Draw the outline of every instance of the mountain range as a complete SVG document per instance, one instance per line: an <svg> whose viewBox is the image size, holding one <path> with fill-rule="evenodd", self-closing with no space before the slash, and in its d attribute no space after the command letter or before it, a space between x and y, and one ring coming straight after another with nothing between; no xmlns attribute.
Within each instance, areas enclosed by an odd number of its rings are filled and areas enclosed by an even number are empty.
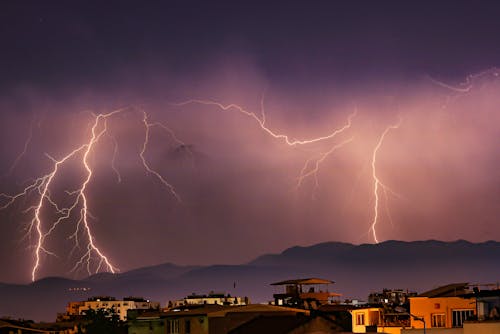
<svg viewBox="0 0 500 334"><path fill-rule="evenodd" d="M338 242L328 242L305 247L292 247L279 254L262 255L249 263L238 265L183 266L170 263L141 268L117 274L101 273L77 281L58 277L47 277L25 285L0 283L0 315L42 321L54 321L58 312L64 312L68 301L84 300L91 296L104 295L114 296L118 299L128 296L141 296L166 305L168 301L181 298L193 293L205 294L211 291L228 293L234 296L248 296L252 302L266 302L272 300L273 293L281 292L280 287L269 286L274 282L295 278L318 277L336 281L329 289L342 294L342 298L366 300L369 293L387 288L408 289L419 293L445 284L457 282L484 283L495 283L500 280L500 242L491 241L474 243L462 240L451 242L430 240L409 242L388 241L377 244L356 245Z"/></svg>

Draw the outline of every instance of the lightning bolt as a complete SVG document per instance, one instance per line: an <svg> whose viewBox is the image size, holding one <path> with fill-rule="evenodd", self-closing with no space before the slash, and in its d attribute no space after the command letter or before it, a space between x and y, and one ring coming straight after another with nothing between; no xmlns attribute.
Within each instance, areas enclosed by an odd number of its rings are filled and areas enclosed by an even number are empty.
<svg viewBox="0 0 500 334"><path fill-rule="evenodd" d="M500 77L500 69L494 67L474 74L469 74L466 78L464 82L460 82L458 86L451 85L433 78L432 76L427 76L430 81L435 84L442 87L453 91L459 93L466 93L470 91L474 86L474 82L481 78L486 76L491 75L495 77Z"/></svg>
<svg viewBox="0 0 500 334"><path fill-rule="evenodd" d="M33 118L30 125L30 128L28 136L24 144L23 149L17 156L8 171L7 175L11 175L14 170L20 161L26 154L33 137L33 130L34 126L35 118Z"/></svg>
<svg viewBox="0 0 500 334"><path fill-rule="evenodd" d="M318 174L320 167L320 165L324 162L326 158L332 154L338 149L344 146L353 141L353 137L343 141L331 147L328 151L321 153L319 157L314 162L314 166L311 168L309 168L309 165L314 159L311 158L306 161L303 167L300 172L296 185L296 189L300 188L304 179L310 176L314 175L315 183L315 191L319 187L319 183ZM350 125L350 119L349 121L349 127Z"/></svg>
<svg viewBox="0 0 500 334"><path fill-rule="evenodd" d="M357 108L348 116L346 124L339 128L335 129L327 135L302 140L292 139L288 135L277 132L266 126L266 115L264 105L264 94L260 101L260 117L256 114L247 110L243 107L237 104L225 104L211 100L192 99L184 102L176 103L171 104L175 106L184 106L190 104L198 104L218 107L222 111L234 110L254 120L265 133L276 139L284 141L289 146L295 146L312 144L332 139L351 128L352 120L357 114ZM332 146L328 151L320 153L317 159L311 158L307 159L297 179L296 189L299 189L304 179L313 175L315 176L316 185L315 189L319 186L319 182L317 176L320 166L325 160L329 156L338 149L351 142L354 138L350 138ZM308 167L314 160L314 167L310 168Z"/></svg>
<svg viewBox="0 0 500 334"><path fill-rule="evenodd" d="M381 147L386 136L391 130L397 129L400 127L402 120L400 116L398 123L388 126L383 132L379 138L377 143L373 151L371 165L372 169L373 187L374 202L373 213L373 217L371 225L369 231L371 231L375 243L379 243L377 236L376 227L378 223L379 215L379 188L383 188L384 192L391 191L390 188L383 184L377 174L377 170L376 165L378 152Z"/></svg>
<svg viewBox="0 0 500 334"><path fill-rule="evenodd" d="M117 178L117 182L120 183L121 183L122 180L121 175L116 165L116 159L118 155L119 151L118 143L115 137L110 134L108 133L110 132L106 132L107 136L109 137L113 144L113 155L111 161L111 167L115 174Z"/></svg>
<svg viewBox="0 0 500 334"><path fill-rule="evenodd" d="M158 126L167 131L178 144L185 145L185 144L177 138L171 129L162 124L158 123L150 123L148 120L148 116L144 111L142 120L145 128L145 137L140 155L144 168L150 173L154 175L164 186L168 188L172 195L176 198L178 202L182 202L180 197L175 190L175 188L163 177L155 170L150 167L147 161L144 156L147 146L149 142L150 132L150 128L154 126Z"/></svg>
<svg viewBox="0 0 500 334"><path fill-rule="evenodd" d="M34 249L34 262L31 272L31 278L34 282L41 266L42 254L57 256L54 252L46 248L46 240L56 229L58 225L72 217L74 212L78 210L76 225L74 232L68 238L73 239L75 244L70 254L76 249L80 247L80 235L83 235L86 241L85 251L72 268L72 272L83 266L89 274L104 270L115 273L118 269L97 245L89 220L93 218L89 210L89 201L87 190L93 178L93 169L88 159L101 139L105 135L113 139L114 151L112 159L112 168L115 172L120 183L121 177L115 165L115 159L118 152L118 144L115 138L108 132L108 119L115 115L133 109L129 108L121 108L108 113L93 115L94 120L90 129L90 135L88 141L77 147L61 158L56 159L46 153L46 155L53 163L50 172L37 178L29 184L20 192L14 195L0 194L0 198L4 199L4 204L0 206L0 210L6 209L19 199L28 197L32 194L38 194L34 205L27 208L24 213L32 213L33 217L30 221L27 228L27 235L35 234L36 238ZM68 197L72 199L70 205L63 207L59 207L58 203L51 197L50 190L54 182L59 176L61 167L71 160L78 160L85 172L85 177L76 190L65 192ZM186 145L175 134L171 129L159 122L149 123L147 112L141 111L143 124L145 128L145 133L142 148L139 154L143 165L147 172L153 174L170 192L180 202L180 197L170 183L158 172L150 166L144 155L149 144L151 127L159 127L168 132L176 143ZM47 206L52 207L59 217L50 223L45 222L42 218L42 210ZM24 151L31 140L32 135L30 131L30 136L26 142Z"/></svg>
<svg viewBox="0 0 500 334"><path fill-rule="evenodd" d="M356 111L351 114L348 118L348 124L341 128L333 130L332 132L326 135L309 139L299 140L291 139L288 135L276 132L265 125L266 119L262 99L261 102L261 117L258 116L253 112L248 111L238 104L224 104L211 100L192 99L184 102L176 103L171 103L171 105L178 106L183 106L191 104L198 104L218 107L222 111L234 110L249 117L255 121L265 133L276 139L283 140L287 145L292 146L304 145L311 144L331 139L344 131L350 127L351 119L356 115Z"/></svg>

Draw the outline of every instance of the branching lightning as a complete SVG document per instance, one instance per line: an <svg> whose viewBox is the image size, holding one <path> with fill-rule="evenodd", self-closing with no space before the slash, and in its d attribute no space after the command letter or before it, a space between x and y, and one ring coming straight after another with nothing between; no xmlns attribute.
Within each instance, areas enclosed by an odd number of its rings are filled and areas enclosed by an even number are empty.
<svg viewBox="0 0 500 334"><path fill-rule="evenodd" d="M350 138L332 146L329 150L320 154L319 158L315 159L311 158L306 161L303 167L300 172L300 174L297 180L296 188L299 189L305 179L310 176L314 176L315 182L315 189L319 187L319 183L318 174L320 167L320 165L324 162L326 158L332 154L338 149L344 146L353 141L353 137ZM311 169L309 166L311 163L313 166ZM314 163L311 162L314 161Z"/></svg>
<svg viewBox="0 0 500 334"><path fill-rule="evenodd" d="M29 134L24 144L23 149L18 155L15 159L10 168L9 167L8 175L12 174L12 173L18 164L19 162L27 152L29 146L32 140L33 136L34 120L36 119L32 119L30 126Z"/></svg>
<svg viewBox="0 0 500 334"><path fill-rule="evenodd" d="M174 103L175 106L182 106L190 104L198 104L218 107L221 111L234 110L243 114L253 119L266 134L276 139L284 141L289 146L294 146L314 144L332 139L351 128L352 120L357 114L357 109L348 116L346 124L339 128L335 129L327 135L317 137L303 140L291 139L289 135L284 134L277 132L266 126L266 115L264 107L264 96L260 101L260 118L254 113L249 111L237 104L224 104L210 100L206 100L194 99L179 103ZM333 145L330 149L325 152L321 152L317 158L311 158L307 159L297 179L296 189L300 188L303 181L308 177L314 175L316 184L316 189L319 185L319 181L317 175L321 165L327 157L334 153L338 149L351 142L354 138L350 138L339 143Z"/></svg>
<svg viewBox="0 0 500 334"><path fill-rule="evenodd" d="M389 191L392 192L389 187L382 183L377 173L377 156L378 152L382 145L386 135L392 130L397 129L400 127L402 120L400 117L398 123L389 126L384 130L379 139L373 151L372 156L371 166L372 168L373 188L374 203L373 210L373 219L369 231L371 231L375 243L379 242L377 235L376 227L378 223L379 215L379 190L380 188L385 192Z"/></svg>
<svg viewBox="0 0 500 334"><path fill-rule="evenodd" d="M256 121L262 130L269 135L274 138L282 140L289 146L294 146L311 144L331 139L344 131L350 127L352 118L356 115L356 111L349 116L347 124L341 128L337 129L326 135L309 139L299 140L291 139L288 135L276 132L265 125L266 119L262 99L261 102L261 118L254 113L249 111L237 104L228 104L226 105L216 101L208 100L193 99L183 102L172 104L176 106L183 106L191 104L198 104L211 106L215 106L222 110L222 111L235 110L251 118Z"/></svg>
<svg viewBox="0 0 500 334"><path fill-rule="evenodd" d="M144 166L147 171L155 176L164 186L168 188L172 195L180 202L181 200L180 196L176 192L174 187L163 177L156 171L151 168L148 163L144 156L147 146L149 142L150 132L150 128L154 126L159 126L171 134L175 141L180 144L185 145L182 141L179 140L171 130L167 127L161 124L157 123L149 123L147 114L143 111L143 123L145 127L145 137L140 155L140 157Z"/></svg>
<svg viewBox="0 0 500 334"><path fill-rule="evenodd" d="M460 93L466 93L470 91L474 86L474 82L481 78L486 76L491 75L495 77L500 77L500 69L496 68L492 68L476 73L470 74L466 77L465 81L461 83L457 86L451 85L428 76L428 79L433 83L437 85L455 92Z"/></svg>
<svg viewBox="0 0 500 334"><path fill-rule="evenodd" d="M115 273L118 269L98 245L91 228L90 199L87 191L95 175L90 159L97 146L106 138L111 142L113 150L111 161L111 168L116 176L117 182L122 180L116 161L119 151L118 141L107 127L111 118L126 111L134 111L140 114L144 135L139 155L142 166L148 174L152 175L179 203L182 199L172 184L154 168L146 156L152 133L152 129L156 128L166 132L175 144L188 149L189 154L194 158L188 146L168 127L161 123L151 121L145 110L125 108L106 113L93 115L94 119L89 129L90 134L86 142L75 148L64 156L57 159L46 154L52 163L50 172L35 179L16 195L0 194L0 198L4 201L0 209L6 209L19 199L35 196L35 204L27 208L24 212L33 215L27 227L27 236L35 235L34 260L31 272L31 280L36 280L44 255L58 256L48 246L47 240L61 224L71 219L76 222L74 230L68 238L75 243L70 255L79 250L83 253L75 262L72 271L84 268L88 274L104 271ZM273 129L267 125L263 97L260 103L260 110L258 114L247 110L238 104L224 104L216 101L195 99L173 105L180 107L193 104L217 107L221 111L234 111L248 117L257 124L265 134L291 147L307 146L313 156L305 161L297 179L296 188L300 188L305 179L314 177L316 189L319 185L318 174L323 163L339 149L354 141L353 135L341 140L336 139L352 128L352 119L356 116L357 110L350 114L344 124L324 135L305 139L295 139L288 135ZM70 161L77 162L84 171L84 178L75 190L68 190L64 193L70 200L70 205L63 205L51 195L51 190L61 173L61 167ZM387 127L378 140L372 154L372 176L374 184L374 215L370 228L374 241L378 243L376 228L379 217L379 191L383 190L386 196L390 189L382 183L377 173L377 155L388 132L400 126L401 120L397 124ZM49 207L56 217L51 220L43 217L42 211ZM23 152L27 149L32 135L31 133Z"/></svg>
<svg viewBox="0 0 500 334"><path fill-rule="evenodd" d="M35 234L34 261L31 272L31 279L35 281L42 262L42 254L57 256L55 252L48 250L46 240L56 229L58 225L74 216L76 220L76 226L69 238L74 241L74 247L70 254L81 247L80 242L83 238L86 242L83 253L73 266L72 272L83 266L89 275L103 270L115 273L118 269L97 245L89 221L92 216L89 210L89 200L87 190L93 178L93 170L88 158L93 152L103 136L107 135L113 141L114 151L111 163L112 168L120 183L121 177L115 165L115 161L118 150L118 144L115 138L108 131L108 119L115 115L132 109L125 108L102 114L94 115L94 120L91 127L88 141L74 149L60 159L54 158L46 154L53 164L50 172L37 178L16 195L0 194L0 198L5 200L4 204L0 206L0 210L6 209L18 200L34 194L37 198L35 204L25 209L23 213L33 213L27 228L27 235ZM64 192L71 200L70 204L64 207L60 207L57 201L51 197L50 189L59 175L62 166L72 160L77 161L85 171L85 176L79 187L75 190ZM169 133L176 143L184 143L177 138L171 129L160 123L149 123L147 113L142 112L142 122L145 128L145 134L140 157L144 168L161 182L179 202L180 198L173 186L158 172L151 167L144 155L150 140L150 128L154 126L160 127ZM42 211L46 207L51 207L57 216L53 222L47 222L42 216ZM32 137L32 130L28 139L25 144L23 154L25 153ZM16 163L20 159L21 155L16 158Z"/></svg>

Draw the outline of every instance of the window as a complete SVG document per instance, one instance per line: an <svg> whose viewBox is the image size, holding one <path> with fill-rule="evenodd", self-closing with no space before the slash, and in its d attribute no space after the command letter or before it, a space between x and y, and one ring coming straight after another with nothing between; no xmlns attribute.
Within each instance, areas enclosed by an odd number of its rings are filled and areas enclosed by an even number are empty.
<svg viewBox="0 0 500 334"><path fill-rule="evenodd" d="M365 323L365 314L363 313L358 313L356 316L356 325L364 325Z"/></svg>
<svg viewBox="0 0 500 334"><path fill-rule="evenodd" d="M453 310L452 313L452 326L455 327L462 327L464 321L470 318L474 315L474 311L472 310Z"/></svg>
<svg viewBox="0 0 500 334"><path fill-rule="evenodd" d="M441 314L432 314L431 323L431 327L446 327L446 319L445 314Z"/></svg>
<svg viewBox="0 0 500 334"><path fill-rule="evenodd" d="M179 334L179 321L178 319L174 319L172 320L168 320L167 331L167 333L172 334Z"/></svg>
<svg viewBox="0 0 500 334"><path fill-rule="evenodd" d="M185 332L186 334L190 334L191 332L190 320L185 320Z"/></svg>
<svg viewBox="0 0 500 334"><path fill-rule="evenodd" d="M371 326L373 326L378 325L379 321L380 315L378 311L369 311L369 314L367 324Z"/></svg>

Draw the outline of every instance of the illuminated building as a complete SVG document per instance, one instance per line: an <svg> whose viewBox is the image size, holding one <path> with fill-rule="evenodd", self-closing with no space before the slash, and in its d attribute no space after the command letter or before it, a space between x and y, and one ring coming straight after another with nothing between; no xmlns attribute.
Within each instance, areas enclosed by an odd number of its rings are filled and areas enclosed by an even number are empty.
<svg viewBox="0 0 500 334"><path fill-rule="evenodd" d="M234 306L249 305L249 297L233 297L229 294L225 295L224 293L214 293L213 291L206 295L198 295L194 293L182 299L171 302L169 302L169 308L173 308L182 306L187 305L217 305Z"/></svg>
<svg viewBox="0 0 500 334"><path fill-rule="evenodd" d="M125 321L127 318L127 311L137 309L147 310L148 309L160 309L160 302L153 302L140 297L127 297L122 300L117 300L113 297L107 296L97 296L88 299L87 301L75 302L69 302L67 309L67 314L70 316L83 315L87 310L91 309L96 310L101 309L108 310L117 314L120 320Z"/></svg>
<svg viewBox="0 0 500 334"><path fill-rule="evenodd" d="M381 313L383 309L376 307L368 307L366 308L354 309L350 311L352 315L352 333L365 333L371 328L377 328L377 326L381 321Z"/></svg>
<svg viewBox="0 0 500 334"><path fill-rule="evenodd" d="M453 328L462 327L465 320L470 319L476 316L476 300L473 298L464 298L463 295L469 292L467 283L458 283L444 286L425 292L415 297L410 297L410 311L412 315L411 328L424 328L424 326L430 328Z"/></svg>
<svg viewBox="0 0 500 334"><path fill-rule="evenodd" d="M496 285L496 289L488 290L480 290L479 286L489 286L492 284L485 284L471 285L467 283L457 283L440 287L410 298L410 308L412 316L411 325L412 329L422 329L426 327L427 332L432 333L437 333L441 330L446 329L453 329L455 333L460 334L485 333L500 333L500 316L499 312L500 304L500 289ZM405 330L404 333L412 333L411 330Z"/></svg>

